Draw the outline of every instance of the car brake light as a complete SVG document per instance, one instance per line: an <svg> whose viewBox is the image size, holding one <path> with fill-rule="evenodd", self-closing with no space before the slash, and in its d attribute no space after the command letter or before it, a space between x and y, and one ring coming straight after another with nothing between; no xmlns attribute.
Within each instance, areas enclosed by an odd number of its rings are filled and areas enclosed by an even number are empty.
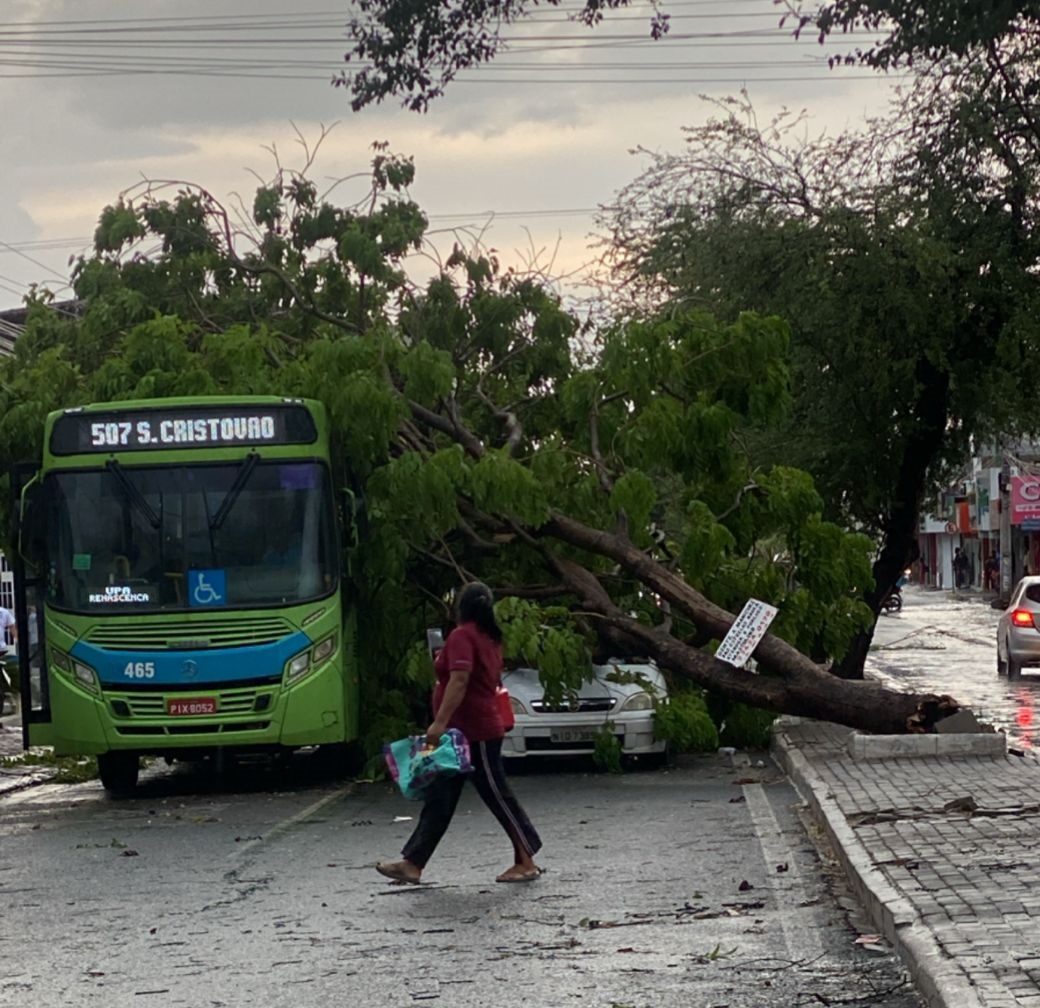
<svg viewBox="0 0 1040 1008"><path fill-rule="evenodd" d="M1035 627L1034 615L1030 610L1024 609L1015 609L1011 615L1011 623L1017 627Z"/></svg>

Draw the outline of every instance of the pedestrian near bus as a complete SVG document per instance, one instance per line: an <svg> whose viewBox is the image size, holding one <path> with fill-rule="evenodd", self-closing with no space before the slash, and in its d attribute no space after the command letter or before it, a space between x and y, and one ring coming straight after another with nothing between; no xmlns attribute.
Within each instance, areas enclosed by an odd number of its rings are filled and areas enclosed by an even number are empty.
<svg viewBox="0 0 1040 1008"><path fill-rule="evenodd" d="M437 745L446 730L454 727L464 734L470 745L472 773L437 777L426 793L419 821L402 850L402 861L376 863L376 869L387 878L418 885L427 864L450 825L467 778L471 779L482 800L499 822L513 845L513 864L495 879L504 883L534 881L542 872L532 859L541 847L541 839L508 784L501 755L504 730L495 695L502 673L502 632L494 616L492 591L484 583L471 582L461 590L457 603L458 622L435 659L437 682L433 698L434 719L425 733L429 744Z"/></svg>
<svg viewBox="0 0 1040 1008"><path fill-rule="evenodd" d="M7 608L0 606L0 655L6 652L8 646L7 639L9 635L13 644L17 645L17 637L16 620L14 614Z"/></svg>
<svg viewBox="0 0 1040 1008"><path fill-rule="evenodd" d="M986 561L984 567L984 577L986 589L990 591L997 591L999 587L1000 575L1000 565L999 558L995 555L991 555Z"/></svg>
<svg viewBox="0 0 1040 1008"><path fill-rule="evenodd" d="M15 615L6 607L0 607L0 713L5 709L5 697L8 693L14 698L16 694L13 682L4 664L4 658L8 649L7 639L9 635L13 644L17 645L17 631ZM0 731L4 727L0 725Z"/></svg>
<svg viewBox="0 0 1040 1008"><path fill-rule="evenodd" d="M970 562L968 556L964 553L960 547L956 547L954 553L952 562L955 578L955 585L957 589L969 586L969 568Z"/></svg>

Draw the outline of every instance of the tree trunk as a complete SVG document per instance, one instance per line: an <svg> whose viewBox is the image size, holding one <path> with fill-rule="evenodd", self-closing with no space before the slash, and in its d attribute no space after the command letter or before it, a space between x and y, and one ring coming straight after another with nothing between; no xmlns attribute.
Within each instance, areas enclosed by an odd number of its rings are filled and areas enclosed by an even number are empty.
<svg viewBox="0 0 1040 1008"><path fill-rule="evenodd" d="M854 637L845 656L832 666L833 675L843 679L862 679L865 665L882 602L893 589L898 578L916 555L918 523L929 471L943 446L948 418L949 373L939 370L927 360L921 358L915 368L918 392L911 416L914 424L904 442L896 483L892 490L893 505L885 523L882 549L873 567L875 586L866 599L874 614L874 623Z"/></svg>
<svg viewBox="0 0 1040 1008"><path fill-rule="evenodd" d="M929 730L935 720L959 709L951 698L895 692L871 681L847 682L832 675L781 639L767 633L753 654L762 670L757 674L731 666L700 649L689 646L661 628L644 625L618 608L590 570L571 560L558 558L549 560L585 612L592 613L623 634L638 640L658 664L699 684L756 707L830 721L877 734ZM734 616L717 606L620 535L592 528L557 513L541 532L613 560L713 637L721 640L734 620Z"/></svg>

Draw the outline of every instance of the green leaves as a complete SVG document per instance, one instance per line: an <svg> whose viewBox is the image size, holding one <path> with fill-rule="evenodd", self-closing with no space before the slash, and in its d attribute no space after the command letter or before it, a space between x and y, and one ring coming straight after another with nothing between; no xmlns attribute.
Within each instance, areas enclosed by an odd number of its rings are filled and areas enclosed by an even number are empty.
<svg viewBox="0 0 1040 1008"><path fill-rule="evenodd" d="M696 586L702 586L711 581L728 562L737 544L734 536L726 527L718 523L708 507L702 500L693 500L687 506L682 531L683 536L681 560L687 581Z"/></svg>
<svg viewBox="0 0 1040 1008"><path fill-rule="evenodd" d="M547 704L559 704L591 677L592 671L588 646L573 617L566 608L540 605L518 598L505 598L495 605L496 618L504 631L503 651L510 664L537 668Z"/></svg>
<svg viewBox="0 0 1040 1008"><path fill-rule="evenodd" d="M105 208L102 212L94 236L94 246L100 252L116 252L125 244L144 236L145 229L136 212L131 206L120 201L116 204Z"/></svg>
<svg viewBox="0 0 1040 1008"><path fill-rule="evenodd" d="M544 523L548 516L548 503L542 486L529 468L521 464L502 451L491 451L477 462L471 473L471 490L476 506L493 514L514 515L522 522L536 526Z"/></svg>
<svg viewBox="0 0 1040 1008"><path fill-rule="evenodd" d="M610 494L610 507L615 512L623 511L631 523L631 527L637 530L635 541L641 545L649 545L649 539L645 531L650 523L652 510L657 501L657 491L653 482L648 475L636 469L632 469L623 474L614 484Z"/></svg>
<svg viewBox="0 0 1040 1008"><path fill-rule="evenodd" d="M281 220L283 192L280 186L262 186L257 189L254 199L253 210L253 218L256 223L264 227L272 228Z"/></svg>
<svg viewBox="0 0 1040 1008"><path fill-rule="evenodd" d="M654 724L655 738L667 741L674 752L714 752L719 746L719 735L700 690L678 690L672 692L666 701L657 705Z"/></svg>
<svg viewBox="0 0 1040 1008"><path fill-rule="evenodd" d="M350 69L334 80L334 84L349 88L354 111L393 95L400 96L405 107L422 113L460 70L492 60L500 45L502 27L520 20L539 5L533 0L465 0L457 5L441 6L417 3L412 0L357 0L358 15L349 23L353 45L345 57ZM576 15L590 26L602 20L604 10L628 6L629 0L588 0ZM668 16L655 10L647 19L650 37L657 39L668 31Z"/></svg>
<svg viewBox="0 0 1040 1008"><path fill-rule="evenodd" d="M401 354L397 361L397 367L404 381L404 392L407 397L424 405L434 406L440 398L450 395L456 377L456 373L450 355L446 352L435 348L425 341L421 341L417 345Z"/></svg>

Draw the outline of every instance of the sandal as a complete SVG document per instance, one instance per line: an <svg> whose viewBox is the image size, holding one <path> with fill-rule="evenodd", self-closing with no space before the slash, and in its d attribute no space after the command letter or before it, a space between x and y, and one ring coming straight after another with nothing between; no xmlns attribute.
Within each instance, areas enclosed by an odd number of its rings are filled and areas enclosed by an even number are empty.
<svg viewBox="0 0 1040 1008"><path fill-rule="evenodd" d="M411 875L402 862L377 862L375 867L378 872L386 877L398 882L415 885L421 884L421 875Z"/></svg>
<svg viewBox="0 0 1040 1008"><path fill-rule="evenodd" d="M496 882L503 883L514 883L529 882L538 878L543 871L536 867L522 872L513 873L511 870L503 873L496 878Z"/></svg>

